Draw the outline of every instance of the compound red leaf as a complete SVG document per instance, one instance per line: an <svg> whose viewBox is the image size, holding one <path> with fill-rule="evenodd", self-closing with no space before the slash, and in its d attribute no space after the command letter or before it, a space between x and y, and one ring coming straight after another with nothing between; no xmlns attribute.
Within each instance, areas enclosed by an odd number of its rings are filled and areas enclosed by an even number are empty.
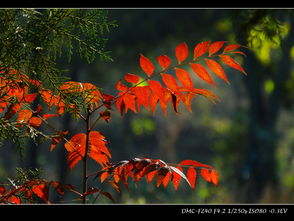
<svg viewBox="0 0 294 221"><path fill-rule="evenodd" d="M154 70L154 66L150 60L142 54L140 54L140 66L142 69L148 76L149 77L153 74Z"/></svg>
<svg viewBox="0 0 294 221"><path fill-rule="evenodd" d="M184 42L180 44L175 48L175 54L179 64L187 58L188 54L188 47L186 43Z"/></svg>
<svg viewBox="0 0 294 221"><path fill-rule="evenodd" d="M226 52L234 50L242 46L238 44L230 44L232 45L228 45L224 48L223 52Z"/></svg>
<svg viewBox="0 0 294 221"><path fill-rule="evenodd" d="M127 73L124 77L124 78L127 82L135 84L138 83L139 79L139 77L133 74Z"/></svg>
<svg viewBox="0 0 294 221"><path fill-rule="evenodd" d="M231 57L227 55L219 55L222 61L227 65L231 67L240 71L246 75L247 75L247 74L240 64L239 64Z"/></svg>
<svg viewBox="0 0 294 221"><path fill-rule="evenodd" d="M206 52L211 41L204 41L206 42L202 42L196 45L194 49L194 60L201 56L202 55Z"/></svg>
<svg viewBox="0 0 294 221"><path fill-rule="evenodd" d="M199 64L194 63L190 63L191 66L193 70L201 79L214 86L215 88L215 85L212 79L209 74L203 66Z"/></svg>
<svg viewBox="0 0 294 221"><path fill-rule="evenodd" d="M163 70L167 68L171 63L170 58L168 56L164 55L159 55L157 59L159 64L162 68Z"/></svg>
<svg viewBox="0 0 294 221"><path fill-rule="evenodd" d="M184 70L179 68L175 68L176 75L177 77L184 87L188 88L192 88L193 86L192 81L188 72Z"/></svg>
<svg viewBox="0 0 294 221"><path fill-rule="evenodd" d="M214 54L219 51L222 47L224 45L225 41L218 41L213 43L209 46L209 47L208 51L209 55L210 56Z"/></svg>
<svg viewBox="0 0 294 221"><path fill-rule="evenodd" d="M219 77L225 81L229 84L230 84L224 71L220 64L215 61L211 59L205 59L207 65L211 70L214 73Z"/></svg>
<svg viewBox="0 0 294 221"><path fill-rule="evenodd" d="M86 151L86 138L87 138L86 134L82 133L77 134L70 139L69 141L64 144L65 147L69 153L68 158L68 163L70 168L72 168L81 160L82 160L85 155L86 154L97 162L102 166L104 167L109 162L108 158L111 158L111 154L106 146L107 142L102 134L97 131L91 131L89 134L89 146L87 154Z"/></svg>
<svg viewBox="0 0 294 221"><path fill-rule="evenodd" d="M193 190L195 187L196 178L197 174L196 170L192 167L189 167L187 170L187 174L186 172L187 176L186 174L188 180L189 180L190 185Z"/></svg>

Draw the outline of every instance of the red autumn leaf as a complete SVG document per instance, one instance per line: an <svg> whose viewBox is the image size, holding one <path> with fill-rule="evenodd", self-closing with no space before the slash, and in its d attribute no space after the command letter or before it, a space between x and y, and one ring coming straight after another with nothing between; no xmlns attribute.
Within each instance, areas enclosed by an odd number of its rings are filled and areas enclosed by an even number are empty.
<svg viewBox="0 0 294 221"><path fill-rule="evenodd" d="M32 114L33 114L31 110L23 109L25 110L21 110L18 115L16 122L19 124L26 124L32 116Z"/></svg>
<svg viewBox="0 0 294 221"><path fill-rule="evenodd" d="M21 109L22 105L21 103L12 103L14 104L10 104L10 105L7 110L7 111L4 116L5 117L3 118L8 120L12 117Z"/></svg>
<svg viewBox="0 0 294 221"><path fill-rule="evenodd" d="M231 67L240 71L246 75L247 75L247 74L240 64L239 64L231 57L227 55L219 55L223 62L227 65Z"/></svg>
<svg viewBox="0 0 294 221"><path fill-rule="evenodd" d="M206 168L202 169L201 170L200 172L202 176L207 182L211 182L212 180L211 174L209 169L204 169Z"/></svg>
<svg viewBox="0 0 294 221"><path fill-rule="evenodd" d="M205 59L207 65L211 70L214 73L219 77L224 80L229 84L230 84L224 71L220 64L215 61L211 59Z"/></svg>
<svg viewBox="0 0 294 221"><path fill-rule="evenodd" d="M163 87L160 83L160 82L152 80L147 81L149 82L150 90L151 88L152 94L153 94L157 96L159 98L163 96Z"/></svg>
<svg viewBox="0 0 294 221"><path fill-rule="evenodd" d="M138 83L139 79L139 77L133 74L127 73L124 77L124 78L127 82L135 84Z"/></svg>
<svg viewBox="0 0 294 221"><path fill-rule="evenodd" d="M212 183L216 186L218 185L218 175L216 171L214 170L212 170L211 173L211 179Z"/></svg>
<svg viewBox="0 0 294 221"><path fill-rule="evenodd" d="M164 88L163 88L163 94L162 98L161 96L159 100L160 106L164 115L165 117L166 115L166 110L168 102L170 99L172 95L172 94L168 89Z"/></svg>
<svg viewBox="0 0 294 221"><path fill-rule="evenodd" d="M116 105L121 114L123 114L123 112L127 113L128 111L128 109L130 109L134 112L137 113L136 106L135 97L136 96L131 93L120 92L118 95L118 99L117 100Z"/></svg>
<svg viewBox="0 0 294 221"><path fill-rule="evenodd" d="M117 90L122 91L127 91L128 89L128 87L122 84L120 79L116 84L115 86Z"/></svg>
<svg viewBox="0 0 294 221"><path fill-rule="evenodd" d="M46 203L51 204L48 199L49 189L49 187L44 183L39 183L41 184L37 184L33 185L32 190L32 192L45 201Z"/></svg>
<svg viewBox="0 0 294 221"><path fill-rule="evenodd" d="M35 112L36 114L40 114L41 113L43 108L42 107L40 104L38 104Z"/></svg>
<svg viewBox="0 0 294 221"><path fill-rule="evenodd" d="M61 142L63 140L64 136L64 135L68 134L68 131L61 131L57 133L57 134L52 137L51 145L50 147L50 151L53 151L57 144Z"/></svg>
<svg viewBox="0 0 294 221"><path fill-rule="evenodd" d="M224 45L225 41L218 41L213 43L209 46L209 47L208 51L209 55L210 56L214 54L220 50L223 45Z"/></svg>
<svg viewBox="0 0 294 221"><path fill-rule="evenodd" d="M16 204L20 204L21 202L19 197L13 195L13 196L10 197L10 202Z"/></svg>
<svg viewBox="0 0 294 221"><path fill-rule="evenodd" d="M188 54L188 47L186 43L184 42L180 44L175 48L175 54L179 64L187 58Z"/></svg>
<svg viewBox="0 0 294 221"><path fill-rule="evenodd" d="M64 144L65 147L69 153L68 158L68 163L70 168L73 168L86 154L100 164L101 166L105 166L109 162L108 157L111 158L111 154L106 146L107 142L102 134L97 131L91 131L89 134L89 146L87 154L86 152L86 138L87 138L86 134L82 133L77 134L70 139L69 141Z"/></svg>
<svg viewBox="0 0 294 221"><path fill-rule="evenodd" d="M209 74L203 66L199 64L194 63L190 63L191 66L193 70L201 79L214 86L215 88L215 85L212 79Z"/></svg>
<svg viewBox="0 0 294 221"><path fill-rule="evenodd" d="M85 100L86 103L97 104L98 106L98 104L102 98L102 96L100 92L96 86L90 83L81 83L82 85L82 95Z"/></svg>
<svg viewBox="0 0 294 221"><path fill-rule="evenodd" d="M214 168L208 165L204 164L203 164L199 162L192 160L185 160L181 161L179 164L178 162L178 166L185 165L196 167L204 167L212 169Z"/></svg>
<svg viewBox="0 0 294 221"><path fill-rule="evenodd" d="M49 118L54 117L59 115L57 114L45 114L42 116L44 120L47 120Z"/></svg>
<svg viewBox="0 0 294 221"><path fill-rule="evenodd" d="M0 198L6 191L6 189L4 185L0 185Z"/></svg>
<svg viewBox="0 0 294 221"><path fill-rule="evenodd" d="M42 119L38 117L32 117L29 121L29 123L28 124L33 127L39 127L42 123Z"/></svg>
<svg viewBox="0 0 294 221"><path fill-rule="evenodd" d="M114 96L107 94L103 93L102 95L103 99L103 104L107 109L111 109L112 102L116 99Z"/></svg>
<svg viewBox="0 0 294 221"><path fill-rule="evenodd" d="M147 109L149 109L149 95L151 91L149 86L144 86L142 87L136 87L132 88L132 93L134 93L136 97L136 101L138 109L139 110L142 105Z"/></svg>
<svg viewBox="0 0 294 221"><path fill-rule="evenodd" d="M206 42L202 42L196 45L194 49L194 60L201 56L202 55L206 52L211 41L204 41Z"/></svg>
<svg viewBox="0 0 294 221"><path fill-rule="evenodd" d="M234 50L242 46L238 44L230 44L232 45L228 45L224 48L223 52L226 52Z"/></svg>
<svg viewBox="0 0 294 221"><path fill-rule="evenodd" d="M159 64L162 68L163 70L167 68L171 63L170 58L168 56L164 55L159 55L157 59Z"/></svg>
<svg viewBox="0 0 294 221"><path fill-rule="evenodd" d="M188 88L192 88L193 86L192 81L188 72L184 70L179 68L175 68L176 75L180 82L182 83L184 87Z"/></svg>
<svg viewBox="0 0 294 221"><path fill-rule="evenodd" d="M178 87L179 87L177 83L175 78L171 75L163 73L162 74L161 73L162 79L164 83L172 92L176 92L178 91Z"/></svg>
<svg viewBox="0 0 294 221"><path fill-rule="evenodd" d="M142 54L140 54L140 66L142 69L148 76L149 77L153 74L154 70L154 66L150 60Z"/></svg>
<svg viewBox="0 0 294 221"><path fill-rule="evenodd" d="M28 103L30 103L34 101L37 95L37 93L33 93L35 94L29 94L25 96L24 101Z"/></svg>
<svg viewBox="0 0 294 221"><path fill-rule="evenodd" d="M191 188L194 189L195 187L196 178L197 174L196 170L192 167L189 167L187 170L187 171L186 175L188 180L189 180Z"/></svg>
<svg viewBox="0 0 294 221"><path fill-rule="evenodd" d="M106 121L108 123L110 119L111 114L107 109L106 111L100 112L100 117Z"/></svg>

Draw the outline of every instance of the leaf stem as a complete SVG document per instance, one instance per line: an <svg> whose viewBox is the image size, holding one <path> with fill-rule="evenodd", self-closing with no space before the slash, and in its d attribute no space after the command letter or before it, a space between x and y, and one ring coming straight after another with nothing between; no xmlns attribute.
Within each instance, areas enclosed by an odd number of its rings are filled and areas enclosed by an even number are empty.
<svg viewBox="0 0 294 221"><path fill-rule="evenodd" d="M89 138L91 129L90 126L90 117L91 113L89 107L87 108L86 123L86 144L85 153L83 159L83 178L82 195L83 193L82 202L84 204L86 204L87 197L83 194L87 191L87 182L88 178L87 173L88 160L89 142Z"/></svg>

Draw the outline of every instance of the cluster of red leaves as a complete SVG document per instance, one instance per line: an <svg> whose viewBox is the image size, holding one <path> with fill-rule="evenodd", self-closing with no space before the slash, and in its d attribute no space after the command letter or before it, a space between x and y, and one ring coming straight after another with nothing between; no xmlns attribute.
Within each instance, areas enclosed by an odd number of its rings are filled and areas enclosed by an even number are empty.
<svg viewBox="0 0 294 221"><path fill-rule="evenodd" d="M123 181L122 182L127 189L128 185L127 181L129 176L135 182L140 181L144 177L146 178L147 182L151 182L156 175L156 185L158 188L161 184L165 189L169 182L172 182L175 190L177 190L180 183L181 177L189 184L192 189L194 189L197 175L196 169L200 170L201 176L208 182L218 185L218 175L216 171L213 167L191 160L185 160L174 166L168 164L159 159L137 158L133 158L135 159L121 161L114 165L109 165L101 170L102 171L97 172L96 177L100 177L101 182L103 182L107 179L116 190L120 191L119 181Z"/></svg>
<svg viewBox="0 0 294 221"><path fill-rule="evenodd" d="M243 68L230 56L234 54L241 54L245 56L243 52L235 50L241 47L241 45L233 44L225 46L221 54L217 54L225 44L225 41L219 41L212 43L209 41L199 43L195 46L194 51L193 59L185 63L183 62L187 59L189 52L188 47L186 43L182 43L175 48L175 55L178 62L177 64L171 67L171 59L166 55L160 55L157 59L158 63L162 69L157 73L154 72L155 68L154 64L146 57L140 53L140 67L146 74L148 78L141 81L140 80L139 76L128 73L124 76L124 81L132 85L128 87L122 83L122 79L117 82L116 89L120 91L115 100L116 101L116 105L121 114L126 113L129 109L136 113L139 112L141 107L143 106L147 109L151 109L153 115L158 102L165 116L168 102L170 101L175 112L178 113L178 106L181 101L189 111L192 111L190 106L193 98L197 95L202 95L214 102L214 100L219 100L213 93L205 89L198 88L194 88L190 74L186 70L179 68L179 66L189 64L192 69L199 78L215 87L216 86L209 73L208 69L217 76L225 81L229 84L229 81L221 64L214 60L217 56L226 65L238 70L246 74ZM175 72L176 77L170 74L164 73L168 68L173 69ZM150 79L160 74L162 82ZM194 63L200 61L205 63L207 67L202 64Z"/></svg>
<svg viewBox="0 0 294 221"><path fill-rule="evenodd" d="M38 197L48 204L52 204L49 200L49 192L51 185L60 196L64 196L65 190L68 190L80 196L83 196L70 184L63 184L59 182L55 181L53 181L49 182L43 179L35 179L33 180L27 181L27 182L21 185L15 187L9 190L6 190L5 186L1 185L0 188L0 204L9 204L34 203L35 201L34 195Z"/></svg>
<svg viewBox="0 0 294 221"><path fill-rule="evenodd" d="M109 159L107 158L111 158L111 155L106 145L108 143L104 136L99 132L97 131L91 131L89 134L88 148L88 152L86 153L87 134L81 133L75 135L67 142L64 145L67 151L69 152L67 161L70 168L73 168L80 160L84 159L84 158L86 154L97 162L103 167L107 165L109 163Z"/></svg>

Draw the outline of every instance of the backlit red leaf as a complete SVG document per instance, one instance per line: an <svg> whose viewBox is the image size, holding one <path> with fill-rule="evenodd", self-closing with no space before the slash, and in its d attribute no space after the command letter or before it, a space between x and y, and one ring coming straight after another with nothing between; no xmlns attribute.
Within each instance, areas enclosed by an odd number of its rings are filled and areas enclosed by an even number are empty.
<svg viewBox="0 0 294 221"><path fill-rule="evenodd" d="M238 44L230 44L232 45L228 45L224 48L223 52L226 52L234 50L242 46Z"/></svg>
<svg viewBox="0 0 294 221"><path fill-rule="evenodd" d="M140 66L142 69L148 76L149 77L153 74L154 70L154 66L150 60L142 54L140 54Z"/></svg>
<svg viewBox="0 0 294 221"><path fill-rule="evenodd" d="M31 110L23 109L25 110L21 110L18 115L16 122L20 124L23 124L27 123L32 116L32 114L33 114Z"/></svg>
<svg viewBox="0 0 294 221"><path fill-rule="evenodd" d="M209 51L209 56L213 55L214 54L220 50L223 45L224 45L225 41L218 41L213 43L209 46L208 53Z"/></svg>
<svg viewBox="0 0 294 221"><path fill-rule="evenodd" d="M175 54L179 64L187 58L188 54L188 47L186 43L184 42L180 44L176 47L175 52Z"/></svg>
<svg viewBox="0 0 294 221"><path fill-rule="evenodd" d="M201 56L202 55L206 52L211 41L204 41L206 42L202 42L196 45L194 49L194 60Z"/></svg>
<svg viewBox="0 0 294 221"><path fill-rule="evenodd" d="M193 167L189 167L187 170L187 174L186 172L187 176L186 174L188 180L189 180L191 187L193 190L195 187L196 177L197 173L195 169Z"/></svg>
<svg viewBox="0 0 294 221"><path fill-rule="evenodd" d="M170 58L168 56L164 55L159 55L157 59L159 64L162 68L163 70L167 68L171 63Z"/></svg>
<svg viewBox="0 0 294 221"><path fill-rule="evenodd" d="M240 64L239 64L231 57L227 55L219 55L222 61L227 65L231 67L240 71L246 75L247 75L247 74Z"/></svg>
<svg viewBox="0 0 294 221"><path fill-rule="evenodd" d="M42 123L42 119L38 117L32 117L29 121L29 125L33 127L39 127Z"/></svg>
<svg viewBox="0 0 294 221"><path fill-rule="evenodd" d="M45 183L41 183L39 184L33 185L32 190L32 192L45 201L46 203L51 204L48 200L49 189L47 185Z"/></svg>
<svg viewBox="0 0 294 221"><path fill-rule="evenodd" d="M139 77L133 74L127 73L124 77L124 78L127 82L135 84L138 83L139 79Z"/></svg>
<svg viewBox="0 0 294 221"><path fill-rule="evenodd" d="M178 87L179 87L177 83L175 78L171 75L163 73L161 74L162 78L162 79L164 83L171 91L176 92L178 91Z"/></svg>
<svg viewBox="0 0 294 221"><path fill-rule="evenodd" d="M229 84L230 84L224 71L220 64L215 61L211 59L205 59L207 65L211 70L214 73L219 77L224 80Z"/></svg>
<svg viewBox="0 0 294 221"><path fill-rule="evenodd" d="M188 72L184 70L179 68L175 68L176 75L177 77L184 87L188 88L192 88L193 86L192 81Z"/></svg>
<svg viewBox="0 0 294 221"><path fill-rule="evenodd" d="M191 66L193 70L201 79L214 86L215 88L215 85L212 79L209 74L203 66L199 64L194 63L190 63Z"/></svg>

